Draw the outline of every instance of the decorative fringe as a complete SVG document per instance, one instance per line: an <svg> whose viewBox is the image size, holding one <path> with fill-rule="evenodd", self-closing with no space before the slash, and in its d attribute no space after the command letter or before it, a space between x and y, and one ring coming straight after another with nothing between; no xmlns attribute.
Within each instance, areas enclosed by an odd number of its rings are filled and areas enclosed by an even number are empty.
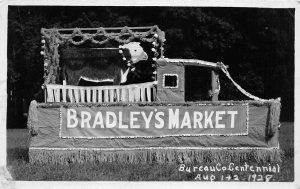
<svg viewBox="0 0 300 189"><path fill-rule="evenodd" d="M129 164L156 163L219 163L242 162L273 162L281 162L281 152L279 149L239 150L175 150L166 149L162 150L136 150L116 151L92 150L69 150L35 149L29 149L29 159L30 163L45 164L59 164L82 163L89 162L93 163L114 162Z"/></svg>
<svg viewBox="0 0 300 189"><path fill-rule="evenodd" d="M198 101L194 102L130 102L126 103L122 102L110 103L92 103L94 102L87 103L89 102L82 103L56 102L38 103L37 107L40 108L60 108L61 106L66 107L92 107L113 106L132 106L136 105L141 106L191 106L210 105L214 106L227 105L234 105L247 104L255 106L270 106L275 102L268 101L264 102L256 101Z"/></svg>

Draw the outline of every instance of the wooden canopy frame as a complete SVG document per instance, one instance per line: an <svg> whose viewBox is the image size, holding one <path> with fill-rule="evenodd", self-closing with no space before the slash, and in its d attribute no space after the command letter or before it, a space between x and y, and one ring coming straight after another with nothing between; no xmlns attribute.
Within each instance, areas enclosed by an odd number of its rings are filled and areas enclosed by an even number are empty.
<svg viewBox="0 0 300 189"><path fill-rule="evenodd" d="M41 29L42 39L42 49L41 54L43 55L44 63L44 82L43 86L50 84L59 84L62 82L59 76L61 71L60 62L59 63L60 58L59 45L70 44L77 46L84 44L85 42L89 42L96 45L104 45L110 41L114 41L121 45L129 43L133 41L139 41L153 44L154 52L154 58L158 58L163 57L163 47L165 40L165 33L156 26L138 27L118 27L106 28L102 27L96 28L64 28L60 29L56 28L49 29L43 28ZM75 38L79 38L79 40L75 40Z"/></svg>

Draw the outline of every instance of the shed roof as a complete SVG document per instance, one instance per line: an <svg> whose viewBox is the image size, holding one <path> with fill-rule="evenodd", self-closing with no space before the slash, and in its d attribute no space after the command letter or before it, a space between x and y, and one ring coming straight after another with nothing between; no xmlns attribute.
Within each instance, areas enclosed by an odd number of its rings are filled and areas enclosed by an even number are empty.
<svg viewBox="0 0 300 189"><path fill-rule="evenodd" d="M204 67L215 68L219 68L218 64L213 62L211 62L195 59L178 59L164 58L159 60L164 61L166 61L168 63L176 63L183 64L185 66L197 66Z"/></svg>

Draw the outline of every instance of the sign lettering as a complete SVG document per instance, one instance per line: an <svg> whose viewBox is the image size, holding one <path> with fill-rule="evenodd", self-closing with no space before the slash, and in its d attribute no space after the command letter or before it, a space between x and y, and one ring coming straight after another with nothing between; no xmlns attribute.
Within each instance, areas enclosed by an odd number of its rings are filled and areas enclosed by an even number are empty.
<svg viewBox="0 0 300 189"><path fill-rule="evenodd" d="M111 106L89 107L61 107L61 129L60 136L64 138L72 137L85 138L91 138L134 137L153 137L176 136L219 135L247 135L248 131L247 123L248 117L247 104L229 105L220 106L207 105L203 106L199 105L191 106Z"/></svg>

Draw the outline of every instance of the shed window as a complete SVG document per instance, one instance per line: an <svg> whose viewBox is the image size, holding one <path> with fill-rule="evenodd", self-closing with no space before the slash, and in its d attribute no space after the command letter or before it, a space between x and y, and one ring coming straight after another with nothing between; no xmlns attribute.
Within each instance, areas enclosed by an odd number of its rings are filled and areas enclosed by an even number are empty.
<svg viewBox="0 0 300 189"><path fill-rule="evenodd" d="M178 75L176 74L164 74L163 77L163 87L166 88L178 88Z"/></svg>

